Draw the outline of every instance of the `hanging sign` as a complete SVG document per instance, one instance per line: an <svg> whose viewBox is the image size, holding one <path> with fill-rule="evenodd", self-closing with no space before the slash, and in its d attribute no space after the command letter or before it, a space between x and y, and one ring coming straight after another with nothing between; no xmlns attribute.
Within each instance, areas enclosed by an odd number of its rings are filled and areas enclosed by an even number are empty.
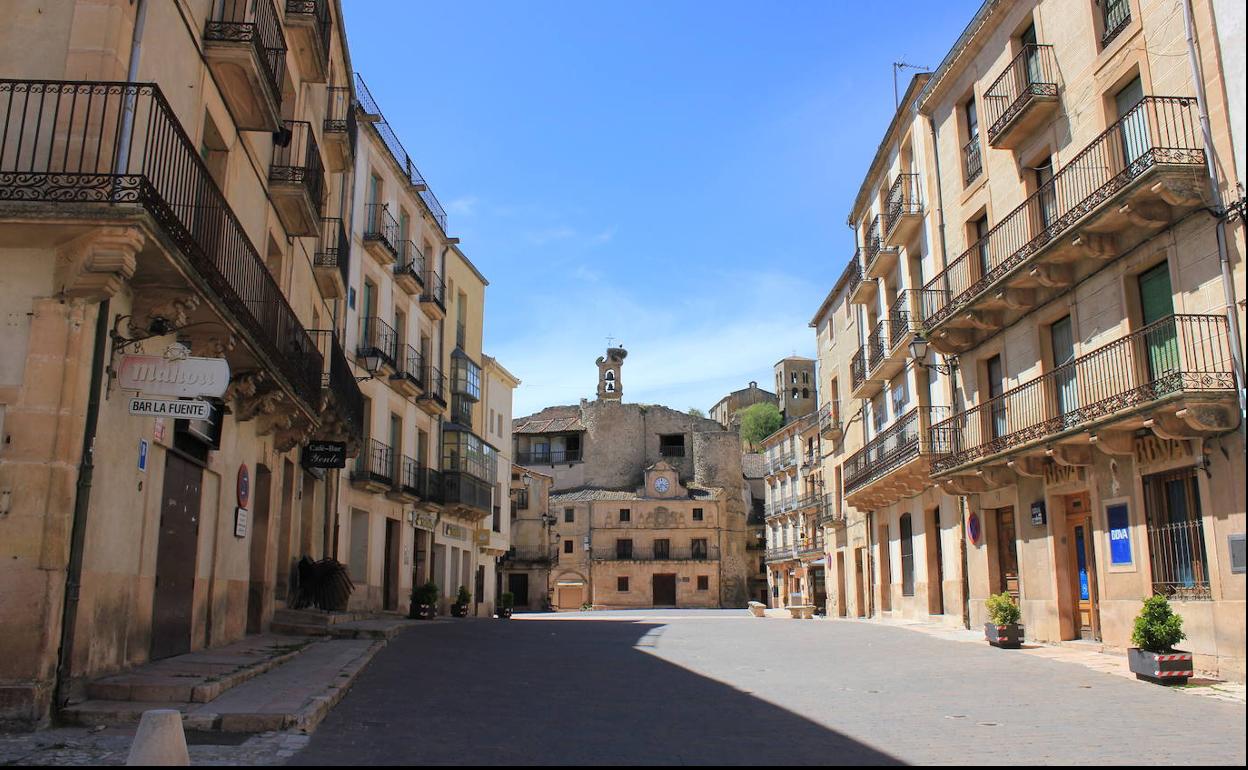
<svg viewBox="0 0 1248 770"><path fill-rule="evenodd" d="M333 468L340 469L346 467L346 442L318 441L311 441L304 447L302 455L302 463L305 468L313 468L328 469Z"/></svg>
<svg viewBox="0 0 1248 770"><path fill-rule="evenodd" d="M234 535L239 538L243 538L247 535L249 520L249 513L248 509L241 507L236 507Z"/></svg>
<svg viewBox="0 0 1248 770"><path fill-rule="evenodd" d="M1030 508L1031 516L1031 523L1035 526L1043 526L1046 522L1046 505L1045 501L1041 500L1032 503Z"/></svg>
<svg viewBox="0 0 1248 770"><path fill-rule="evenodd" d="M160 417L171 417L179 419L200 420L206 421L212 418L212 407L208 402L196 400L162 399L157 399L140 396L129 398L129 411L131 415Z"/></svg>
<svg viewBox="0 0 1248 770"><path fill-rule="evenodd" d="M130 354L123 356L118 369L118 384L122 389L136 391L146 395L190 398L201 397L219 397L224 394L229 384L230 373L227 361L223 358L188 357L171 360L162 356Z"/></svg>

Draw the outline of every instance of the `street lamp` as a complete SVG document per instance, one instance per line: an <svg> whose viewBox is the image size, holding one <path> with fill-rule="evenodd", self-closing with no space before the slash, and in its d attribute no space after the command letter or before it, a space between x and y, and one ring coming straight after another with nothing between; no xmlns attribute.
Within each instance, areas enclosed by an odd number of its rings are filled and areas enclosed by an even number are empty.
<svg viewBox="0 0 1248 770"><path fill-rule="evenodd" d="M369 374L365 377L356 377L356 382L361 382L373 379L381 364L381 354L377 349L373 348L362 356L365 368Z"/></svg>
<svg viewBox="0 0 1248 770"><path fill-rule="evenodd" d="M957 360L946 357L944 364L926 364L929 342L922 334L915 334L909 344L911 356L919 366L947 376L951 375L958 369Z"/></svg>

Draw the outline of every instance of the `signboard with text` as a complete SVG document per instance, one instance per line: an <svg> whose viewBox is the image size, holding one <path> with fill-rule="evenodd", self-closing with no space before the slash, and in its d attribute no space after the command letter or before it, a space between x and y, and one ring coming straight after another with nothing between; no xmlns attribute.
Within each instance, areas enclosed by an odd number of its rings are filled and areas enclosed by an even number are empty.
<svg viewBox="0 0 1248 770"><path fill-rule="evenodd" d="M1110 561L1112 565L1119 566L1129 565L1133 563L1129 516L1129 508L1126 502L1106 504L1106 511L1110 548Z"/></svg>
<svg viewBox="0 0 1248 770"><path fill-rule="evenodd" d="M302 455L302 463L305 468L337 469L346 468L346 442L318 441L311 441L304 447Z"/></svg>
<svg viewBox="0 0 1248 770"><path fill-rule="evenodd" d="M206 421L212 418L212 407L208 402L195 400L163 399L149 398L140 396L129 398L129 413L133 415L161 417L171 417L179 419L200 420Z"/></svg>
<svg viewBox="0 0 1248 770"><path fill-rule="evenodd" d="M189 357L169 360L163 356L130 354L123 356L117 372L118 384L122 389L135 391L152 396L166 396L188 398L223 396L229 384L230 374L227 361L223 358Z"/></svg>

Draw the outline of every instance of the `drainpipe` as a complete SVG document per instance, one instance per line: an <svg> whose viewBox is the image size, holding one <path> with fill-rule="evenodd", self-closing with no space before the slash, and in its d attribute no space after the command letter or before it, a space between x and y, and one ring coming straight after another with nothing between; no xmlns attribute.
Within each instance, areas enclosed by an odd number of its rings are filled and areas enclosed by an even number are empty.
<svg viewBox="0 0 1248 770"><path fill-rule="evenodd" d="M110 300L106 298L99 303L94 334L88 401L74 505L72 513L70 547L62 605L61 626L52 706L57 709L66 699L65 687L76 637L76 624L87 523L94 472L94 452L100 405L100 395L105 367L104 355L108 340ZM146 10L146 0L137 0L135 22L126 78L127 83L137 79ZM122 117L121 135L128 140L118 142L119 149L114 161L114 171L121 175L128 166L129 136L133 129L134 95L127 100Z"/></svg>
<svg viewBox="0 0 1248 770"><path fill-rule="evenodd" d="M1236 300L1231 266L1226 245L1224 204L1219 187L1214 147L1208 116L1206 95L1197 53L1197 44L1192 15L1191 0L1182 2L1188 55L1195 87L1199 118L1205 149L1205 158L1212 190L1213 208L1217 218L1215 228L1230 339L1233 368L1237 383L1237 392L1241 412L1240 431L1248 430L1245 425L1245 385L1240 332L1236 310Z"/></svg>

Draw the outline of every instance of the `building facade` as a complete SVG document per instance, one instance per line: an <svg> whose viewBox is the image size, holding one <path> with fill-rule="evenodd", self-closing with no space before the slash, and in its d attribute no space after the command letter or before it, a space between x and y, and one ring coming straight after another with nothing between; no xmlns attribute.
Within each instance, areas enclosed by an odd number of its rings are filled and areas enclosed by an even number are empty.
<svg viewBox="0 0 1248 770"><path fill-rule="evenodd" d="M818 399L816 387L815 360L798 356L790 356L776 363L774 367L776 385L777 403L785 422L791 422L816 410Z"/></svg>
<svg viewBox="0 0 1248 770"><path fill-rule="evenodd" d="M824 517L827 502L823 479L822 454L817 415L810 413L782 427L762 441L762 454L766 461L765 508L766 544L765 559L767 566L769 606L776 607L813 605L822 613L826 605L826 559Z"/></svg>
<svg viewBox="0 0 1248 770"><path fill-rule="evenodd" d="M776 394L758 387L757 382L751 381L747 388L734 391L717 402L711 409L708 416L726 428L733 429L739 429L740 419L736 414L741 410L758 403L770 403L778 407L779 401Z"/></svg>
<svg viewBox="0 0 1248 770"><path fill-rule="evenodd" d="M550 558L547 593L554 608L683 606L696 607L743 606L747 600L749 561L745 550L748 493L741 470L740 437L711 420L661 406L622 402L622 364L627 352L615 347L597 360L599 398L572 406L554 406L514 422L514 458L517 465L550 476L548 511L541 527L531 515L523 534L518 526L514 537L515 555L503 566L509 582L521 571L533 581L534 565L521 563L526 554Z"/></svg>
<svg viewBox="0 0 1248 770"><path fill-rule="evenodd" d="M351 255L335 225L349 217L352 168L351 73L338 2L173 3L86 1L9 3L0 37L0 194L0 302L15 318L0 334L0 498L0 624L0 721L37 725L85 680L143 662L234 641L268 626L276 608L291 599L296 561L335 555L334 501L340 472L308 458L308 441L334 442L339 457L360 451L363 401L341 346L342 302ZM162 398L177 410L207 403L207 420L152 415Z"/></svg>
<svg viewBox="0 0 1248 770"><path fill-rule="evenodd" d="M939 615L975 627L984 624L986 596L1006 591L1020 604L1028 638L1044 642L1088 638L1115 650L1129 646L1133 619L1147 595L1168 595L1180 615L1198 668L1242 680L1244 668L1243 485L1220 482L1244 476L1242 348L1243 229L1220 214L1242 194L1211 3L1192 1L1177 9L1132 1L1043 0L1023 3L985 2L936 72L915 78L886 134L852 213L860 250L814 319L825 377L843 380L847 334L860 340L846 367L865 444L839 464L837 450L824 465L841 488L845 524L829 588L839 598L838 614ZM824 406L831 420L838 409L834 386ZM841 406L842 437L853 435Z"/></svg>

